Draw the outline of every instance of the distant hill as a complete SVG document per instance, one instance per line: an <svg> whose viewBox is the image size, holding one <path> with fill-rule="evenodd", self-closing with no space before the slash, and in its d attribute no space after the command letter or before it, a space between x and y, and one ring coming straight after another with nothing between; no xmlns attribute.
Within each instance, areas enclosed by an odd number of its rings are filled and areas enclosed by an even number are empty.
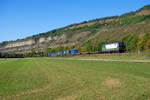
<svg viewBox="0 0 150 100"><path fill-rule="evenodd" d="M14 41L8 41L0 43L0 52L10 52L21 53L38 52L42 52L46 53L49 52L53 52L67 49L76 48L80 50L81 51L96 51L101 50L101 45L104 43L116 41L122 41L126 43L127 48L127 52L146 51L150 51L150 5L148 5L134 12L127 13L120 16L115 16L102 18L88 21L85 21L81 23L74 24L58 29L46 32L47 33L42 33L28 37L27 38Z"/></svg>

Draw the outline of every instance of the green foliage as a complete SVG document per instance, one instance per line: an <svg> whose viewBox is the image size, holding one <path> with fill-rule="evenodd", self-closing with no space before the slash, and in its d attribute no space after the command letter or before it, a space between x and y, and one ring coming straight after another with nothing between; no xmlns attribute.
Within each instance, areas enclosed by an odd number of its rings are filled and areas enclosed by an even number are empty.
<svg viewBox="0 0 150 100"><path fill-rule="evenodd" d="M62 46L59 46L55 48L47 48L45 52L47 55L47 53L51 53L63 51L68 50L74 48L72 45L70 48L67 46L66 47Z"/></svg>
<svg viewBox="0 0 150 100"><path fill-rule="evenodd" d="M138 40L138 38L137 34L130 34L126 36L123 40L123 41L126 45L126 50L127 52L136 51L137 44Z"/></svg>
<svg viewBox="0 0 150 100"><path fill-rule="evenodd" d="M23 58L25 56L22 54L10 53L0 53L0 58Z"/></svg>
<svg viewBox="0 0 150 100"><path fill-rule="evenodd" d="M148 39L146 43L145 48L146 51L150 51L150 39Z"/></svg>
<svg viewBox="0 0 150 100"><path fill-rule="evenodd" d="M65 49L65 47L61 46L59 46L55 48L55 52L58 52L66 50Z"/></svg>
<svg viewBox="0 0 150 100"><path fill-rule="evenodd" d="M36 51L38 52L33 51L30 53L26 53L25 52L24 57L41 57L45 56L44 52Z"/></svg>
<svg viewBox="0 0 150 100"><path fill-rule="evenodd" d="M149 47L147 44L150 44L148 43L150 36L150 34L141 34L143 35L139 35L139 40L137 44L137 46L138 50L143 51L150 48Z"/></svg>
<svg viewBox="0 0 150 100"><path fill-rule="evenodd" d="M149 19L150 17L150 15L144 15L142 16L138 16L125 19L120 20L122 24L123 23L133 23L142 21L146 19Z"/></svg>
<svg viewBox="0 0 150 100"><path fill-rule="evenodd" d="M89 39L89 41L85 43L82 47L82 50L80 51L84 52L88 52L97 51L101 51L102 45L106 42L101 41L97 43L94 44L91 39L90 41Z"/></svg>
<svg viewBox="0 0 150 100"><path fill-rule="evenodd" d="M144 16L139 16L131 17L127 18L129 17L125 18L127 17L120 18L120 20L115 22L108 23L108 26L114 27L112 26L117 25L122 25L131 24L132 22L132 24L143 21L147 19L150 19L150 15L142 15Z"/></svg>
<svg viewBox="0 0 150 100"><path fill-rule="evenodd" d="M48 54L46 53L51 53L52 48L51 50L51 48L46 48L45 53Z"/></svg>
<svg viewBox="0 0 150 100"><path fill-rule="evenodd" d="M81 51L83 52L87 52L92 51L93 46L92 45L91 40L88 40L82 47Z"/></svg>
<svg viewBox="0 0 150 100"><path fill-rule="evenodd" d="M137 13L133 12L128 12L130 13L126 13L120 16L120 18L126 18L132 16L133 16Z"/></svg>

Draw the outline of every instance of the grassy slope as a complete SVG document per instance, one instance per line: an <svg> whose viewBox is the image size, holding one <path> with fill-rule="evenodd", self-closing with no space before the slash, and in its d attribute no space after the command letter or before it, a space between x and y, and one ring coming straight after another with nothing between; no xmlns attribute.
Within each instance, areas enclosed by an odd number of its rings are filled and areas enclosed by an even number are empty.
<svg viewBox="0 0 150 100"><path fill-rule="evenodd" d="M53 99L60 100L118 100L144 100L150 98L150 70L149 63L133 63L113 62L91 61L84 61L62 60L54 60L47 58L33 58L31 59L18 59L0 60L0 99L7 99L24 100L28 99L33 100L44 100L48 99L53 100Z"/></svg>
<svg viewBox="0 0 150 100"><path fill-rule="evenodd" d="M26 38L22 40L26 40L31 39L38 41L38 39L42 37L55 36L60 37L64 35L63 39L52 40L49 42L42 43L38 43L31 47L33 47L34 48L29 47L29 51L41 51L45 52L47 48L53 48L56 50L56 52L58 48L53 47L66 46L70 47L71 49L74 43L76 48L83 52L85 51L97 51L101 50L98 48L100 48L99 44L101 44L114 41L122 41L126 43L127 45L127 52L135 52L139 50L144 51L150 51L150 24L150 5L147 5L141 9L134 12L129 13L121 15L121 16L108 17L89 21L70 25L63 28L58 29L50 31L29 37ZM0 43L0 47L2 47L6 45L11 42L2 42L4 43ZM27 51L23 48L21 52L25 52ZM15 52L20 52L16 48ZM93 48L89 50L88 50L89 48Z"/></svg>
<svg viewBox="0 0 150 100"><path fill-rule="evenodd" d="M122 41L126 43L127 47L127 51L132 52L130 51L146 50L148 51L150 47L149 46L149 31L150 31L148 27L149 27L150 23L149 25L150 20L149 19L150 17L140 16L136 16L138 17L126 18L125 18L119 21L110 23L106 26L100 27L93 37L91 37L84 42L78 43L79 47L83 46L83 47L87 44L88 44L87 40L91 40L90 43L91 46L95 46L99 43L105 42L104 43L115 41ZM144 19L147 18L146 20Z"/></svg>

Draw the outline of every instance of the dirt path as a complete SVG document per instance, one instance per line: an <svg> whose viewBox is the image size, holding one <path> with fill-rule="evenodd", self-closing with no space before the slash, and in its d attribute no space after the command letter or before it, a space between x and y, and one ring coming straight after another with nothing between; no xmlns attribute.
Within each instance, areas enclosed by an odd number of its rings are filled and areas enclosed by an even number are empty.
<svg viewBox="0 0 150 100"><path fill-rule="evenodd" d="M106 59L96 59L82 58L49 58L47 59L52 59L65 60L74 60L87 61L100 61L113 62L131 62L144 63L150 63L150 60L120 60Z"/></svg>

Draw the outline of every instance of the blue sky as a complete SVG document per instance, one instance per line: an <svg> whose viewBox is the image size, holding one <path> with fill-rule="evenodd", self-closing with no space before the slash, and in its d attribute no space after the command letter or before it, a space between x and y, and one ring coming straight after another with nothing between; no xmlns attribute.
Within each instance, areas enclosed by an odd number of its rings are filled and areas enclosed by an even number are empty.
<svg viewBox="0 0 150 100"><path fill-rule="evenodd" d="M77 23L84 21L102 17L118 15L132 11L134 11L146 5L150 4L150 0L0 0L0 42L10 40L14 40L22 38L47 31L65 26L70 24Z"/></svg>

